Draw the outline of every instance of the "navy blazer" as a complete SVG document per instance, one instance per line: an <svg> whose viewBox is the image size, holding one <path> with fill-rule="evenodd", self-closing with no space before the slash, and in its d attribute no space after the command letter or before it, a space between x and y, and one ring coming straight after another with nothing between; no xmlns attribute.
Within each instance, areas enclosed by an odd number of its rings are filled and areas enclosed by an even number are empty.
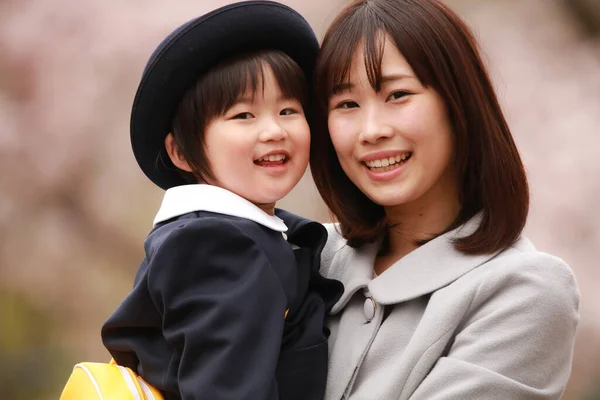
<svg viewBox="0 0 600 400"><path fill-rule="evenodd" d="M145 257L136 275L134 288L101 329L103 343L117 363L131 368L163 393L166 399L192 399L321 400L324 395L328 359L327 340L328 332L324 326L325 314L341 296L344 286L338 281L323 278L319 273L320 254L326 242L327 232L322 225L277 209L275 214L287 224L288 244L281 233L248 219L204 211L191 212L156 225L145 241Z"/></svg>

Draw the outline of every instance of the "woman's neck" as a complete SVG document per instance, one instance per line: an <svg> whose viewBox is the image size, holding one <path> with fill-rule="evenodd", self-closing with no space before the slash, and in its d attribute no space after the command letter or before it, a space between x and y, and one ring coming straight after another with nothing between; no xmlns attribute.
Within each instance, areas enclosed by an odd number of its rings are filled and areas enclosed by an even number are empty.
<svg viewBox="0 0 600 400"><path fill-rule="evenodd" d="M458 198L458 192L451 187L446 187L439 190L430 192L414 202L384 208L390 225L387 251L381 255L382 263L376 272L380 273L396 261L419 247L418 242L429 239L445 231L455 220L460 210L460 204Z"/></svg>

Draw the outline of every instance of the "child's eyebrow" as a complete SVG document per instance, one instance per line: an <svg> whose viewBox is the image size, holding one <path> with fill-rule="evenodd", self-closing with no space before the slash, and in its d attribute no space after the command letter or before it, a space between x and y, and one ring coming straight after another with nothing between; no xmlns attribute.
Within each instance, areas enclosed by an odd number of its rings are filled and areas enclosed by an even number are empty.
<svg viewBox="0 0 600 400"><path fill-rule="evenodd" d="M238 98L235 103L236 104L250 104L253 102L253 98L248 96L245 96Z"/></svg>

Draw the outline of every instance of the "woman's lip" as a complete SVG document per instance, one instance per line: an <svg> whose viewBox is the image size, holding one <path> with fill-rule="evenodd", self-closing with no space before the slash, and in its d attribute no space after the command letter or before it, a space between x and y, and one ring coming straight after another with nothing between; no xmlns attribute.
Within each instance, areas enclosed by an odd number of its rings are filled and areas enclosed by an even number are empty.
<svg viewBox="0 0 600 400"><path fill-rule="evenodd" d="M372 170L363 163L360 164L366 169L367 174L371 180L378 181L387 181L393 179L399 175L402 174L405 169L408 162L410 162L410 158L398 164L400 165L388 171L384 171L380 172Z"/></svg>

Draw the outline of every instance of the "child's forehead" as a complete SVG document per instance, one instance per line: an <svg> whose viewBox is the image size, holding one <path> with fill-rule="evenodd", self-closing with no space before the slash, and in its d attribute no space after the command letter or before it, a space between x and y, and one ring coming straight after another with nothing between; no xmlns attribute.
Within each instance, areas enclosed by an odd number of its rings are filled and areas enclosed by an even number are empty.
<svg viewBox="0 0 600 400"><path fill-rule="evenodd" d="M238 101L245 101L250 102L255 101L258 99L262 99L267 95L273 93L277 95L281 95L282 89L280 84L272 71L270 66L266 65L262 66L262 71L260 72L254 77L247 76L245 87L240 93L238 97ZM249 70L247 75L250 75Z"/></svg>

